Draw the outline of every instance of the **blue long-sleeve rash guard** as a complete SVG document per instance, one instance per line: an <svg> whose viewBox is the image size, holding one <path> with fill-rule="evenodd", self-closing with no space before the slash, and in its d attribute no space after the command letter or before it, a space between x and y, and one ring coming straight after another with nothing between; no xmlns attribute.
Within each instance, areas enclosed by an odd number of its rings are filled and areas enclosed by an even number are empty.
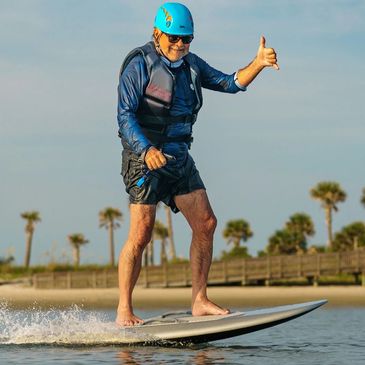
<svg viewBox="0 0 365 365"><path fill-rule="evenodd" d="M118 113L117 117L119 126L119 134L121 137L123 146L138 155L144 153L152 144L144 135L138 121L136 114L145 89L149 81L148 74L144 60L142 56L138 55L132 59L120 76L118 90ZM196 96L191 84L189 68L182 65L178 67L170 67L170 71L176 76L174 95L170 112L172 116L191 115L197 102ZM201 58L197 57L197 64L200 70L202 87L213 90L228 93L236 93L239 91L245 91L246 87L240 86L235 78L235 74L228 75L211 67ZM188 151L188 145L183 142L173 142L163 144L163 152L172 155L176 157L176 163L185 161ZM175 123L168 126L166 135L170 137L191 134L191 123Z"/></svg>

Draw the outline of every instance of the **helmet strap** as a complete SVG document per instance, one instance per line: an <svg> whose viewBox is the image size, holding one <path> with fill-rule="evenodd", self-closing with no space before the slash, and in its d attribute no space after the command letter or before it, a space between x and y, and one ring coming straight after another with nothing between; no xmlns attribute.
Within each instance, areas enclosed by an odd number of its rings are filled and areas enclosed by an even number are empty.
<svg viewBox="0 0 365 365"><path fill-rule="evenodd" d="M162 51L160 45L160 39L162 35L162 32L158 34L157 36L155 32L153 34L153 38L156 50L159 54L165 57L166 57Z"/></svg>
<svg viewBox="0 0 365 365"><path fill-rule="evenodd" d="M171 61L169 61L168 57L164 54L160 46L160 39L163 33L162 32L157 35L156 36L156 32L154 32L152 36L157 53L164 57L164 58L172 64ZM176 65L175 67L177 67Z"/></svg>

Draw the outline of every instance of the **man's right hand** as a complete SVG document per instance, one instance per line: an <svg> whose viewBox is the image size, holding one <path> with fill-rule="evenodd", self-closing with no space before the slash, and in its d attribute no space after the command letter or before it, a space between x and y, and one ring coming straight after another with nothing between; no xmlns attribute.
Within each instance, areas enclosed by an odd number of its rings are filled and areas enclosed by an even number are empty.
<svg viewBox="0 0 365 365"><path fill-rule="evenodd" d="M147 166L149 170L155 170L160 168L166 165L167 161L165 157L161 151L154 147L151 147L146 154L145 159L144 161Z"/></svg>

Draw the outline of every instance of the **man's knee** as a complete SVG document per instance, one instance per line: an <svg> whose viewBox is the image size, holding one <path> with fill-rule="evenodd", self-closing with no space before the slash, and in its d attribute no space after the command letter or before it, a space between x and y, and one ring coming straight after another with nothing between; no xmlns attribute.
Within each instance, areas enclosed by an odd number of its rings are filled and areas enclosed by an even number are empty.
<svg viewBox="0 0 365 365"><path fill-rule="evenodd" d="M145 226L140 226L139 229L129 233L129 237L128 240L133 242L135 246L144 249L151 240L152 236L153 228L153 224L152 226L148 225L143 225Z"/></svg>
<svg viewBox="0 0 365 365"><path fill-rule="evenodd" d="M130 215L131 219L130 224L130 228L128 237L128 241L133 243L133 246L139 249L144 249L151 239L155 220L155 215L156 207L147 205L134 205L132 204L130 208Z"/></svg>
<svg viewBox="0 0 365 365"><path fill-rule="evenodd" d="M210 236L213 235L217 225L217 220L213 212L211 212L198 221L196 225L193 229L194 233L198 234L202 234L206 236Z"/></svg>

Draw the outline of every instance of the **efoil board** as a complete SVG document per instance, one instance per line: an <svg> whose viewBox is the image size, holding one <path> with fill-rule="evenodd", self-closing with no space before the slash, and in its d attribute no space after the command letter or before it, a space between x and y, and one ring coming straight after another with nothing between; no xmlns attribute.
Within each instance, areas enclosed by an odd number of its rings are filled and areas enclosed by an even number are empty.
<svg viewBox="0 0 365 365"><path fill-rule="evenodd" d="M122 327L129 344L135 344L153 342L186 343L191 343L195 344L224 339L253 332L280 324L302 316L327 303L326 299L317 301L260 309L251 310L242 312L234 312L227 315L192 316L190 312L174 312L166 313L160 316L146 319L142 325L130 327Z"/></svg>

